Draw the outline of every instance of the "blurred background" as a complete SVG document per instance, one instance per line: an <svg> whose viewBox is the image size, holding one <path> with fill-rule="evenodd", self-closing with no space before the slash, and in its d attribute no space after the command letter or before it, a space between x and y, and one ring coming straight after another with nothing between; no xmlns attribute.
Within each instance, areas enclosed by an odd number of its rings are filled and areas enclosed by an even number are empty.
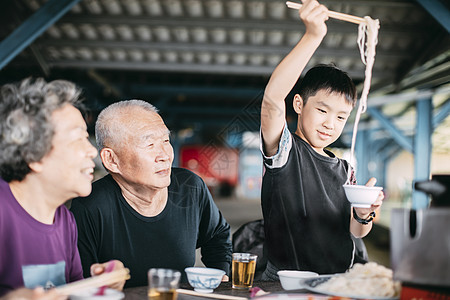
<svg viewBox="0 0 450 300"><path fill-rule="evenodd" d="M174 165L190 169L202 177L234 231L247 222L261 218L260 191L263 168L259 145L260 107L265 86L275 66L301 38L304 28L296 10L286 8L285 1L274 0L1 0L0 5L0 84L17 81L29 76L71 80L84 89L85 103L89 109L88 122L90 134L94 136L94 125L98 113L109 104L123 99L144 99L157 107L172 133L171 139L175 152ZM450 174L450 17L448 0L323 0L324 4L331 10L363 17L367 15L380 20L380 29L367 112L363 115L359 128L356 148L357 178L361 184L374 175L386 193L385 202L375 221L376 227L365 240L371 259L389 266L389 235L391 210L396 207L424 209L430 203L427 195L414 189L414 182L429 179L432 174ZM330 19L328 23L328 34L306 69L318 63L333 63L349 73L361 91L365 68L357 45L358 25ZM354 115L352 115L340 139L330 147L338 156L348 159ZM296 116L292 108L292 96L286 100L288 126L293 131L296 127ZM103 176L104 172L98 159L96 178Z"/></svg>

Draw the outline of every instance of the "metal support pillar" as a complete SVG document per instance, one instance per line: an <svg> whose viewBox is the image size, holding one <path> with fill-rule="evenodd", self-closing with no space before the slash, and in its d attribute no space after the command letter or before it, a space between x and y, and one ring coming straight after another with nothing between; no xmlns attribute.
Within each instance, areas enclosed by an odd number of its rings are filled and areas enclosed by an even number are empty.
<svg viewBox="0 0 450 300"><path fill-rule="evenodd" d="M414 181L428 180L430 177L431 147L432 121L432 98L428 99L422 100L416 102L417 121L416 128L416 135L414 145ZM427 207L429 203L427 194L414 190L412 197L412 209L423 209Z"/></svg>
<svg viewBox="0 0 450 300"><path fill-rule="evenodd" d="M366 183L369 178L368 169L369 156L368 145L367 146L368 140L368 130L361 130L358 134L356 141L355 150L356 159L357 163L356 170L356 175L358 184L363 185Z"/></svg>
<svg viewBox="0 0 450 300"><path fill-rule="evenodd" d="M384 187L386 186L387 170L387 161L379 159L378 158L379 163L377 165L377 171L379 180L377 185L380 186Z"/></svg>
<svg viewBox="0 0 450 300"><path fill-rule="evenodd" d="M17 55L58 20L80 0L49 0L37 11L17 28L6 38L0 43L0 70L6 65Z"/></svg>
<svg viewBox="0 0 450 300"><path fill-rule="evenodd" d="M380 158L377 154L379 150L378 144L384 142L381 140L374 140L370 137L372 137L375 130L371 129L369 132L367 143L367 147L369 155L368 165L368 173L367 180L372 177L375 177L377 180L376 186L385 186L385 180L386 176L385 167L385 161Z"/></svg>

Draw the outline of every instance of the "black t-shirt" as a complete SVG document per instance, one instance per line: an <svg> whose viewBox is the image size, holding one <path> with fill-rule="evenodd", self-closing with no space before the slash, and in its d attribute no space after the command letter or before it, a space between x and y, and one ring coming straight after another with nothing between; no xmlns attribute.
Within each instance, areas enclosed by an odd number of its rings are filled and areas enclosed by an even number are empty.
<svg viewBox="0 0 450 300"><path fill-rule="evenodd" d="M123 197L120 188L109 174L94 183L92 192L88 197L73 199L71 209L77 222L79 236L77 240L85 277L89 275L91 264L116 259L122 261L126 267L130 269L131 278L127 281L125 287L143 286L147 285L147 271L151 268L159 267L176 269L182 272L182 280L186 281L184 268L195 265L195 249L201 247L202 261L207 266L224 270L229 273L232 249L230 238L230 227L216 206L205 184L200 177L185 169L172 168L171 183L168 189L168 200L165 208L160 214L154 217L146 217L141 215L130 206Z"/></svg>
<svg viewBox="0 0 450 300"><path fill-rule="evenodd" d="M350 230L350 223L351 205L347 200L342 186L347 178L347 162L336 157L333 153L326 151L329 156L320 155L305 141L285 128L280 141L278 153L272 157L264 157L265 170L262 186L262 207L265 225L265 241L264 250L270 263L278 269L290 269L314 271L320 274L330 274L344 272L352 265L354 253Z"/></svg>

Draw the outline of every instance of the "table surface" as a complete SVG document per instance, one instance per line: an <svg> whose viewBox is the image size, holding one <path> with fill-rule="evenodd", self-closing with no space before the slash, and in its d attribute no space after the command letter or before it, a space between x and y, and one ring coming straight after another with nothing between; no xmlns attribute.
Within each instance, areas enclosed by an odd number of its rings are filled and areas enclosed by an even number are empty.
<svg viewBox="0 0 450 300"><path fill-rule="evenodd" d="M240 297L250 298L250 293L248 290L244 290L232 289L231 282L222 282L219 287L214 290L214 294L219 294L235 296ZM140 300L147 299L147 285L142 287L129 288L124 290L125 296L125 300ZM279 292L283 291L283 290L279 281L256 281L253 286L258 287L267 292ZM208 299L204 297L200 297L178 293L178 300L198 300L203 298ZM179 288L184 289L192 290L194 289L187 284L181 284ZM207 296L207 294L204 295Z"/></svg>

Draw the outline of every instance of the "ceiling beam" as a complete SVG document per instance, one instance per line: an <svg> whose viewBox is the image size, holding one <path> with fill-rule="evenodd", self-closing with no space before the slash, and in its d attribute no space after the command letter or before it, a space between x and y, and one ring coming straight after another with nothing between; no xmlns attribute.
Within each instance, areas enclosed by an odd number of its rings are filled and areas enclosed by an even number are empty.
<svg viewBox="0 0 450 300"><path fill-rule="evenodd" d="M25 21L6 38L0 43L0 70L11 61L18 54L29 45L49 27L62 17L65 13L73 7L80 0L50 0L41 7L41 8Z"/></svg>
<svg viewBox="0 0 450 300"><path fill-rule="evenodd" d="M277 30L297 32L304 32L305 26L300 20L287 18L282 20L274 19L266 19L262 21L257 19L215 18L163 17L148 16L144 15L131 17L123 15L116 15L118 16L104 14L92 15L84 15L70 14L61 19L59 23L86 24L102 24L121 25L126 24L132 26L143 25L155 27L163 26L168 27L187 27L192 28L201 27L230 29L251 30ZM418 28L417 26L396 24L395 26L391 25L383 25L379 35L390 34L396 34L401 35L408 33L414 32L416 36L429 35L429 30L425 27ZM333 24L327 28L329 33L335 32L342 33L357 33L358 29L357 25L346 22L336 21L332 20Z"/></svg>
<svg viewBox="0 0 450 300"><path fill-rule="evenodd" d="M60 61L49 62L50 67L60 67L67 68L67 67L84 69L87 68L124 70L147 71L163 71L170 72L193 73L203 73L226 74L261 75L270 75L273 71L274 67L268 66L233 65L229 64L225 64L221 65L217 64L211 64L175 63L164 63L142 62L133 62L125 61L121 62L103 61L98 61L58 60Z"/></svg>
<svg viewBox="0 0 450 300"><path fill-rule="evenodd" d="M425 63L420 66L410 70L399 83L398 86L403 89L408 88L412 86L418 87L431 84L429 82L437 81L443 84L449 81L450 75L450 50L448 50L431 59Z"/></svg>
<svg viewBox="0 0 450 300"><path fill-rule="evenodd" d="M437 22L441 24L447 31L447 33L450 33L450 12L448 8L439 0L415 0L433 16Z"/></svg>
<svg viewBox="0 0 450 300"><path fill-rule="evenodd" d="M216 74L233 75L247 75L270 76L275 68L275 66L242 64L241 65L225 64L214 64L210 63L206 64L196 63L162 63L150 62L110 61L102 61L88 60L84 61L72 60L58 60L54 61L48 62L50 67L71 68L77 68L81 69L92 68L100 69L121 70L148 71L162 71L167 72L190 73L208 74L212 73ZM361 80L364 76L364 70L358 70L345 70L354 80ZM381 77L388 78L392 76L391 72L374 70L372 74L373 79Z"/></svg>
<svg viewBox="0 0 450 300"><path fill-rule="evenodd" d="M388 95L377 96L373 96L368 98L368 107L377 107L382 106L386 104L398 103L402 102L419 101L425 99L434 95L443 94L450 94L450 86L443 86L443 87L436 89L418 90Z"/></svg>
<svg viewBox="0 0 450 300"><path fill-rule="evenodd" d="M156 42L152 41L148 42L132 41L116 41L75 39L43 39L36 43L41 47L82 47L95 48L118 49L131 49L170 51L176 51L230 53L249 53L254 54L281 55L285 55L291 51L292 46L283 46L260 45L244 44L240 45L227 43L226 44L204 43L179 43L175 42L169 43ZM320 47L315 53L316 56L347 57L360 58L360 52L356 50L356 42L355 49L338 48L332 48ZM412 57L412 53L406 53L402 51L386 50L377 50L376 59L406 59Z"/></svg>
<svg viewBox="0 0 450 300"><path fill-rule="evenodd" d="M229 118L211 118L207 119L203 118L202 119L196 118L182 118L178 116L178 117L172 120L172 119L165 117L164 118L170 130L173 130L185 127L188 127L196 125L200 125L205 126L203 129L204 131L208 130L212 130L217 131L217 128L229 128L230 124ZM255 124L252 119L248 121L244 118L239 126L233 126L240 131L259 131L259 124Z"/></svg>
<svg viewBox="0 0 450 300"><path fill-rule="evenodd" d="M371 7L375 7L386 6L392 8L405 8L409 7L411 8L415 5L409 0L389 0L379 1L381 0L375 1L371 0L367 1L359 0L346 0L344 4L351 6L359 5ZM326 5L326 6L334 4L342 4L342 0L324 0L320 2ZM265 1L274 1L272 0L262 0ZM295 0L295 1L300 2L299 0Z"/></svg>
<svg viewBox="0 0 450 300"><path fill-rule="evenodd" d="M131 94L139 94L175 96L181 94L197 97L211 97L212 95L216 95L221 98L242 98L250 100L256 97L262 98L264 90L263 88L258 88L222 87L200 86L184 86L162 85L136 84L129 84L127 87Z"/></svg>

